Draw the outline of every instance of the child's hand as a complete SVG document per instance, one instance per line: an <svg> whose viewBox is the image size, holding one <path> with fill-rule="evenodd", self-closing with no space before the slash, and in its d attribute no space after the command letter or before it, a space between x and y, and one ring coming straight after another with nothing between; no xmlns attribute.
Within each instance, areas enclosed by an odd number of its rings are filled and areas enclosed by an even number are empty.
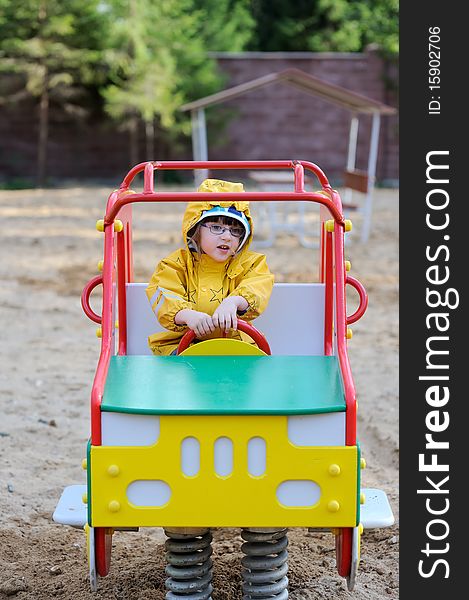
<svg viewBox="0 0 469 600"><path fill-rule="evenodd" d="M190 329L194 331L197 337L202 337L211 333L215 330L215 327L212 320L211 316L205 313L193 310L187 310L186 314L184 314L184 320L187 325Z"/></svg>
<svg viewBox="0 0 469 600"><path fill-rule="evenodd" d="M237 330L237 316L238 304L237 297L229 297L224 299L214 313L212 317L213 325L218 328L219 327L222 331L229 332L230 329Z"/></svg>

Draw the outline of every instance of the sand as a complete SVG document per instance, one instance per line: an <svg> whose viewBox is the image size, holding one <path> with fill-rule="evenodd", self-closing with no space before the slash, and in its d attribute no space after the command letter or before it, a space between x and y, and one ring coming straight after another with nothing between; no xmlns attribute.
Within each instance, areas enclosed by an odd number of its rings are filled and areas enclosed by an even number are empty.
<svg viewBox="0 0 469 600"><path fill-rule="evenodd" d="M44 600L50 598L156 600L164 598L164 535L159 527L114 535L111 572L100 580L97 594L89 592L84 532L54 523L51 516L64 486L86 481L81 466L89 433L89 394L99 351L99 341L95 335L95 325L83 315L79 297L84 284L97 273L96 264L102 256L102 235L95 230L95 221L103 215L109 187L76 187L65 189L0 192L1 237L0 296L2 349L0 387L0 599L8 598ZM369 309L363 318L353 326L354 335L348 346L359 401L358 434L367 466L363 473L363 487L379 487L387 493L397 521L392 528L364 531L360 566L354 593L350 594L335 568L334 536L295 528L289 532L290 597L296 599L353 598L357 600L398 599L398 191L376 190L371 237L366 245L359 243L360 214L350 214L356 225L346 244L346 256L352 263L352 274L364 284L369 294ZM135 215L136 280L147 281L158 259L179 245L180 207L162 207L158 214L148 208ZM240 599L240 531L222 529L214 532L214 600ZM309 281L317 272L311 267L317 251L301 247L294 236L281 234L273 247L263 249L277 281ZM351 291L349 314L356 310L356 295ZM99 311L99 294L95 294L92 305Z"/></svg>

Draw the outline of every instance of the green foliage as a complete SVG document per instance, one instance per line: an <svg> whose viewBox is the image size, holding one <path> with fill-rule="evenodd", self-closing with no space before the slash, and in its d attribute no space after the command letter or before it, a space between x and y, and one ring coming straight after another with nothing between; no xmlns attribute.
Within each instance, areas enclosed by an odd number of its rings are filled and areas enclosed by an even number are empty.
<svg viewBox="0 0 469 600"><path fill-rule="evenodd" d="M255 35L249 46L250 50L271 51L359 52L371 43L377 43L387 55L394 55L398 54L398 0L297 0L293 3L288 0L251 0L252 13L256 21Z"/></svg>
<svg viewBox="0 0 469 600"><path fill-rule="evenodd" d="M173 114L181 100L175 92L175 64L172 56L165 44L164 36L155 35L151 28L152 24L164 20L164 16L149 3L141 0L132 0L128 2L116 2L114 6L109 6L109 13L113 16L114 26L106 56L109 68L110 82L103 90L107 111L114 119L123 120L136 114L146 122L159 115L165 126L170 127L173 123Z"/></svg>
<svg viewBox="0 0 469 600"><path fill-rule="evenodd" d="M0 104L18 102L29 95L39 98L37 154L37 183L41 186L46 183L47 145L49 130L50 102L60 103L64 110L75 115L86 115L84 96L86 90L100 81L99 63L107 33L108 22L99 12L100 0L0 0L0 73L8 73L7 82L0 91Z"/></svg>
<svg viewBox="0 0 469 600"><path fill-rule="evenodd" d="M134 145L138 120L144 121L147 140L154 138L156 130L174 136L190 132L189 117L177 110L182 103L219 90L223 83L214 60L206 56L209 50L242 50L250 38L254 23L249 11L249 0L0 0L0 70L11 75L1 82L0 103L16 102L31 95L39 99L38 179L44 179L47 148L49 104L57 101L69 112L85 115L85 92L99 92L109 115L133 133ZM151 143L147 143L147 152L151 150Z"/></svg>
<svg viewBox="0 0 469 600"><path fill-rule="evenodd" d="M16 177L17 178L12 178L5 182L0 181L0 190L7 190L9 191L14 190L31 189L35 187L34 183L26 178L22 178Z"/></svg>
<svg viewBox="0 0 469 600"><path fill-rule="evenodd" d="M218 90L222 83L215 61L207 56L208 50L241 50L250 38L254 22L249 13L247 0L164 0L110 0L104 4L114 24L113 33L107 55L110 72L111 82L103 91L107 112L116 119L124 119L136 115L148 122L156 118L163 128L188 133L190 127L187 117L177 112L178 107L185 102Z"/></svg>
<svg viewBox="0 0 469 600"><path fill-rule="evenodd" d="M74 114L86 114L85 106L100 97L108 114L120 124L132 131L135 145L138 122L144 122L147 141L158 135L174 146L181 133L190 134L189 116L177 109L184 103L218 91L225 84L209 52L254 50L265 51L361 51L370 43L378 43L384 52L395 57L398 52L398 0L241 0L0 0L0 73L9 73L0 82L0 104L17 102L28 96L38 97L39 115L38 169L40 178L45 176L46 154L50 103L60 103L65 110ZM147 154L151 154L151 143L147 143Z"/></svg>
<svg viewBox="0 0 469 600"><path fill-rule="evenodd" d="M34 96L40 96L45 88L54 93L56 99L63 99L66 104L73 95L73 89L92 84L98 80L100 55L109 25L99 12L99 0L23 0L19 2L15 0L0 0L0 45L1 71L23 75L26 91Z"/></svg>
<svg viewBox="0 0 469 600"><path fill-rule="evenodd" d="M197 14L197 21L198 37L204 40L204 44L207 51L225 51L236 52L243 51L252 38L255 24L251 11L249 0L193 0L193 9Z"/></svg>

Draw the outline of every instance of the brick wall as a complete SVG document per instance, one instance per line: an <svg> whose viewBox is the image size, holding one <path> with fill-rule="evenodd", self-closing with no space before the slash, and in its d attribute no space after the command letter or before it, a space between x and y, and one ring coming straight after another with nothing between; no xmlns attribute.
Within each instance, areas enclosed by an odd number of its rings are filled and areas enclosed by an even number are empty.
<svg viewBox="0 0 469 600"><path fill-rule="evenodd" d="M52 105L50 112L47 165L47 177L48 183L64 180L92 179L99 180L120 181L131 167L130 137L128 132L120 130L116 124L98 112L79 120L65 114ZM2 106L0 110L0 183L16 181L20 183L35 180L37 169L38 107L31 99L16 106ZM140 134L140 153L139 160L145 160L143 130Z"/></svg>
<svg viewBox="0 0 469 600"><path fill-rule="evenodd" d="M215 106L207 110L210 159L283 159L298 158L314 162L320 166L330 178L340 178L346 162L350 121L350 112L284 83L276 82L238 97L219 107ZM227 88L271 73L294 67L331 83L341 86L392 106L397 106L397 93L386 84L387 78L397 84L397 73L384 63L374 50L363 53L352 54L296 53L290 55L271 53L250 53L243 55L215 54L222 71L228 75ZM377 172L378 181L398 180L398 116L382 117ZM371 116L361 115L357 153L357 168L367 169L371 122ZM217 144L217 133L211 123L216 119L215 113L220 110L230 111L232 116L227 133L222 133L221 142Z"/></svg>
<svg viewBox="0 0 469 600"><path fill-rule="evenodd" d="M346 111L283 83L277 83L248 93L222 105L206 110L209 140L209 159L243 160L250 159L284 159L297 158L316 162L330 178L340 178L346 158L350 114ZM97 179L120 180L131 166L128 133L119 130L115 124L98 112L80 121L62 113L52 107L48 148L48 175L51 181L66 179ZM315 53L297 54L249 53L242 55L216 54L216 60L227 78L226 88L270 73L295 67L315 76L394 106L397 102L397 94L385 86L385 77L397 82L397 72L386 73L386 67L376 53L371 51L361 54L335 54ZM15 106L0 106L0 182L15 179L34 179L36 168L36 149L38 113L37 105L31 99ZM397 117L383 117L381 132L377 175L379 180L398 180L398 138ZM156 138L154 159L164 160L191 159L191 142L189 138L177 146L166 147ZM366 168L371 118L362 118L360 128L357 167ZM138 162L146 160L143 127L140 133ZM215 125L226 115L230 118L224 130Z"/></svg>

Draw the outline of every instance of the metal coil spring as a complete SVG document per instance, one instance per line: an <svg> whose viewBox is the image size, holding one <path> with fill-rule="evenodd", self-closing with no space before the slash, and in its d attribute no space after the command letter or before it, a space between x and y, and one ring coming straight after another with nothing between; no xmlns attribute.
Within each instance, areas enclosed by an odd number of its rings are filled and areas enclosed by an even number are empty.
<svg viewBox="0 0 469 600"><path fill-rule="evenodd" d="M243 600L262 600L268 598L272 600L286 600L288 596L288 579L286 575L288 570L288 553L286 549L288 544L287 529L275 530L258 530L250 528L242 530L241 537L246 541L241 548L245 555L241 561L243 568L242 574L243 580Z"/></svg>
<svg viewBox="0 0 469 600"><path fill-rule="evenodd" d="M164 530L168 538L165 543L167 565L165 571L168 576L165 584L167 591L166 600L210 600L212 591L212 561L210 557L212 553L211 541L212 537L210 530L206 529L196 533L182 533Z"/></svg>

